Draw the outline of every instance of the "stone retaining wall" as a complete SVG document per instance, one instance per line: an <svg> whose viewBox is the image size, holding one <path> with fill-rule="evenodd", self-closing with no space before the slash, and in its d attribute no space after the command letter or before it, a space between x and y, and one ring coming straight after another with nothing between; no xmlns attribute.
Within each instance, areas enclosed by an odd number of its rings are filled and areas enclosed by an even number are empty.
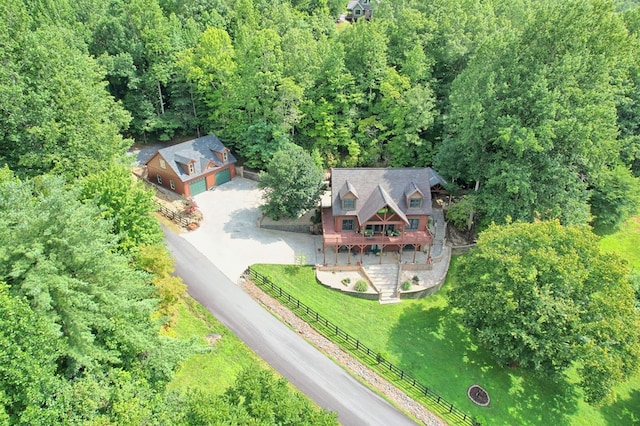
<svg viewBox="0 0 640 426"><path fill-rule="evenodd" d="M476 244L468 244L470 245L452 246L451 249L451 254L454 255L466 254L467 253L473 248L474 248Z"/></svg>

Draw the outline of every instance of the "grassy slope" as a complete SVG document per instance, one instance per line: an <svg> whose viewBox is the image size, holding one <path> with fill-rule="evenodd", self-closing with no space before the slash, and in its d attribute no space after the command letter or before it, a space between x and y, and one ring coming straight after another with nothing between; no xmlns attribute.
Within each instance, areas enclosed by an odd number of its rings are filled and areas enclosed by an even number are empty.
<svg viewBox="0 0 640 426"><path fill-rule="evenodd" d="M609 252L615 252L628 261L635 273L640 273L640 213L629 220L616 232L602 238L600 245L603 250Z"/></svg>
<svg viewBox="0 0 640 426"><path fill-rule="evenodd" d="M215 394L221 394L228 387L234 383L237 373L245 367L255 365L264 365L262 361L241 341L220 323L202 306L186 295L178 308L178 312L173 326L166 332L171 335L186 339L197 338L205 345L207 344L205 338L208 334L218 334L222 337L211 350L204 353L194 355L184 361L169 384L169 388L185 390L189 388L196 388Z"/></svg>
<svg viewBox="0 0 640 426"><path fill-rule="evenodd" d="M457 314L449 309L447 303L447 291L455 285L456 263L454 258L448 279L442 291L431 297L420 300L407 300L395 305L384 305L343 295L316 284L312 268L275 265L255 265L258 271L269 276L293 295L320 312L368 346L383 353L390 361L411 374L467 412L486 420L485 424L498 425L627 425L640 422L640 374L617 388L618 400L613 404L596 409L584 403L575 384L576 376L574 371L555 382L541 379L521 370L504 368L494 364L486 351L473 344L468 333L461 328ZM636 218L617 234L603 240L603 249L619 252L635 266L640 260L640 251L633 247L640 247L640 228ZM466 396L466 388L473 383L480 384L489 390L492 401L490 408L475 407Z"/></svg>

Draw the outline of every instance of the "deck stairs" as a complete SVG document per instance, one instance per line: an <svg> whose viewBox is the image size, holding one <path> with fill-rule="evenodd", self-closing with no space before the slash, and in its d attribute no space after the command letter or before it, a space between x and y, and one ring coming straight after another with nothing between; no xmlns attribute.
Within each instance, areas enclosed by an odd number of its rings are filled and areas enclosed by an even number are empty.
<svg viewBox="0 0 640 426"><path fill-rule="evenodd" d="M379 301L381 304L394 303L399 303L400 299L397 293L397 288L399 269L399 264L381 264L379 265L370 265L362 266L367 276L378 290L380 294Z"/></svg>

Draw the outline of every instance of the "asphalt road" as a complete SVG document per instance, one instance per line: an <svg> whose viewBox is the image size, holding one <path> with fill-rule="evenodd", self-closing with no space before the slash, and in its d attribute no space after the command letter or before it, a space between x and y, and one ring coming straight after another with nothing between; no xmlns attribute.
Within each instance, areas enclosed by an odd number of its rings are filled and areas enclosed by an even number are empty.
<svg viewBox="0 0 640 426"><path fill-rule="evenodd" d="M284 377L323 408L338 413L340 424L357 426L366 425L396 426L415 425L413 421L356 380L298 335L272 316L227 277L189 242L172 232L165 229L165 238L168 248L176 260L176 272L187 284L189 294L206 308L219 320Z"/></svg>

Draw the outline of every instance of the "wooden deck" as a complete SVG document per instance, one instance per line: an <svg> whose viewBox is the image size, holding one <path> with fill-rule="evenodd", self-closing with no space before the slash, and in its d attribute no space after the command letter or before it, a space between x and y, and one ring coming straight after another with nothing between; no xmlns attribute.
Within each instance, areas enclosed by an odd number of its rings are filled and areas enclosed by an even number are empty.
<svg viewBox="0 0 640 426"><path fill-rule="evenodd" d="M333 217L330 208L324 208L322 212L323 238L323 248L345 246L349 248L358 247L362 249L366 248L367 246L378 245L383 247L390 246L406 247L408 245L421 246L430 245L432 238L431 234L427 231L413 231L403 232L398 236L387 236L382 234L378 234L368 237L361 233L351 232L336 232Z"/></svg>

